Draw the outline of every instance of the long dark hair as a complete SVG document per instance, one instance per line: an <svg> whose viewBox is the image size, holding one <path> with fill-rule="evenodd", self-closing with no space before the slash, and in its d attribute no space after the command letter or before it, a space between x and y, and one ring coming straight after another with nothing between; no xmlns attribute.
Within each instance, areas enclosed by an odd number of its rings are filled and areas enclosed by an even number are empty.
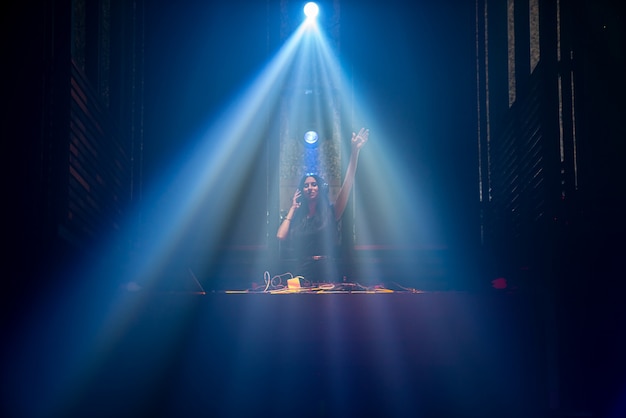
<svg viewBox="0 0 626 418"><path fill-rule="evenodd" d="M331 205L329 195L328 186L324 179L316 173L306 173L300 180L298 186L299 190L303 193L305 180L310 177L314 177L319 189L319 201L316 208L316 218L319 217L320 221L325 220ZM298 220L307 215L308 211L308 205L302 205L295 215ZM303 203L307 201L304 199Z"/></svg>
<svg viewBox="0 0 626 418"><path fill-rule="evenodd" d="M291 245L294 252L298 257L307 257L317 255L329 255L334 254L339 238L333 207L330 201L328 187L323 178L317 174L313 173L306 173L299 182L299 188L302 192L306 178L310 177L314 178L318 185L319 189L318 201L316 207L315 213L312 217L308 218L309 210L307 198L302 200L303 204L296 210L291 221L290 236Z"/></svg>

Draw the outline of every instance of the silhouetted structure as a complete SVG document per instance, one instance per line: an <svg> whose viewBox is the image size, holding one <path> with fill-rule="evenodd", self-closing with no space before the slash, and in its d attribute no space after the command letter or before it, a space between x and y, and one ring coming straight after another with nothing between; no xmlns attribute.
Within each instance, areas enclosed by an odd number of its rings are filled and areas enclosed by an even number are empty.
<svg viewBox="0 0 626 418"><path fill-rule="evenodd" d="M12 290L34 290L45 284L45 278L54 266L67 259L78 260L98 241L119 229L130 205L141 198L141 155L142 151L144 20L143 1L110 1L98 2L66 0L11 5L8 13L3 13L3 44L8 91L3 97L8 111L2 124L3 140L11 149L3 154L10 160L4 165L11 168L7 177L10 189L9 220L9 280ZM128 243L121 251L130 252L132 243Z"/></svg>
<svg viewBox="0 0 626 418"><path fill-rule="evenodd" d="M622 168L626 147L624 122L626 85L625 23L617 1L553 1L531 0L488 1L478 0L477 5L477 51L479 112L480 186L482 210L482 236L493 274L507 277L520 287L534 290L546 301L546 320L552 337L554 362L550 363L551 377L547 383L551 409L561 411L591 411L617 395L607 389L618 356L591 360L599 350L610 354L616 341L599 331L604 326L616 333L621 327L612 310L619 302L610 295L623 288L624 269L619 260L624 257L624 208L626 184Z"/></svg>

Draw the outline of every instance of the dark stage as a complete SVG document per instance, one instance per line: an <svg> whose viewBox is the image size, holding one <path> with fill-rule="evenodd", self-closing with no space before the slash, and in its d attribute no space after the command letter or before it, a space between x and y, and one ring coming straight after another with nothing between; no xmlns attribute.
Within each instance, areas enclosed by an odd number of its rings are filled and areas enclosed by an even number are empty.
<svg viewBox="0 0 626 418"><path fill-rule="evenodd" d="M367 416L436 417L546 417L550 379L549 350L541 309L527 295L505 292L336 292L279 294L211 292L203 294L137 292L118 293L114 305L101 309L102 317L86 314L97 309L87 299L59 315L60 309L40 313L38 335L21 339L34 345L14 347L12 366L15 380L4 387L9 416L87 416L128 417L189 416L234 417L253 416L328 417Z"/></svg>

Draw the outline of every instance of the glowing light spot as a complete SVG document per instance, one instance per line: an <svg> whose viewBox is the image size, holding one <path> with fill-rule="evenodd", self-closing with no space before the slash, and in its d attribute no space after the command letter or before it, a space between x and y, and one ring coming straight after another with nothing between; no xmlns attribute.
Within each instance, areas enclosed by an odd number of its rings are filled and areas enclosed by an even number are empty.
<svg viewBox="0 0 626 418"><path fill-rule="evenodd" d="M304 135L304 139L305 143L311 146L317 144L319 137L317 132L313 131L307 131Z"/></svg>
<svg viewBox="0 0 626 418"><path fill-rule="evenodd" d="M304 7L304 12L307 19L315 19L317 16L319 12L319 8L316 3L312 2L308 2Z"/></svg>

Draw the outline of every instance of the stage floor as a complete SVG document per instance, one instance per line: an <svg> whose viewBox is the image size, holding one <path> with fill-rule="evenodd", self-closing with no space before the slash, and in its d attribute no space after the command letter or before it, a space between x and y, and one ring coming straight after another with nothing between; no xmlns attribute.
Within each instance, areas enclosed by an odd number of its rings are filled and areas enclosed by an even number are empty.
<svg viewBox="0 0 626 418"><path fill-rule="evenodd" d="M252 416L345 417L350 416L419 417L538 417L547 409L545 328L536 304L525 295L505 292L422 292L413 290L361 289L351 285L330 289L281 292L229 291L194 293L124 292L95 318L87 300L83 312L67 311L64 317L49 318L35 346L17 354L11 367L20 374L10 391L13 410L18 411L32 398L59 416L114 416L118 417L199 416L232 417Z"/></svg>

